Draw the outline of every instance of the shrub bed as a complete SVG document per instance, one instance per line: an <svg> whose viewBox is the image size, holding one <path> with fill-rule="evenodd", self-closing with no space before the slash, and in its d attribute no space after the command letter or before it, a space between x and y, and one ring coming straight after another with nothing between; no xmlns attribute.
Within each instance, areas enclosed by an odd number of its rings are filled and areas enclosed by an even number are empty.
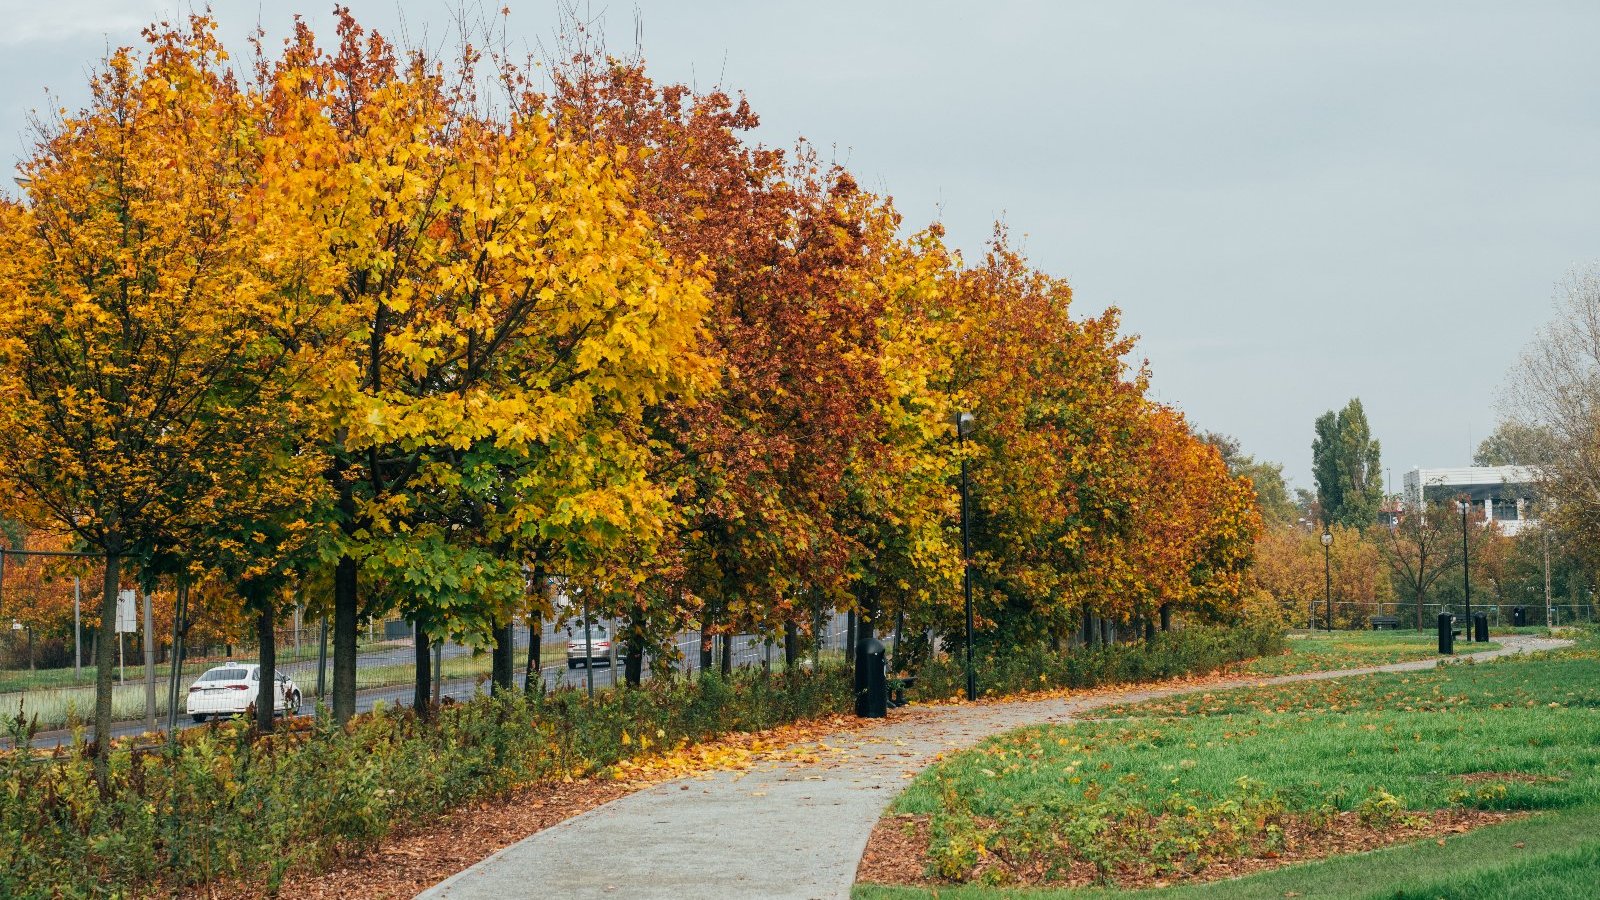
<svg viewBox="0 0 1600 900"><path fill-rule="evenodd" d="M442 709L435 724L423 723L407 710L374 712L342 728L310 723L264 740L239 722L192 729L172 748L114 751L109 787L103 794L94 784L91 761L75 750L41 761L22 752L0 755L0 897L117 897L169 894L217 879L241 879L273 890L289 871L315 871L340 856L369 850L401 823L422 823L464 803L497 795L533 781L591 776L640 751L639 741L623 742L622 733L650 735L656 746L702 741L735 731L752 731L850 709L850 674L840 666L768 675L751 668L729 678L655 679L636 689L604 692L591 700L577 690L486 698ZM1037 646L986 656L980 667L987 694L1143 680L1214 669L1282 646L1273 633L1249 629L1192 629L1159 636L1154 642L1056 653ZM922 671L913 696L937 700L958 694L964 684L959 663L940 659Z"/></svg>
<svg viewBox="0 0 1600 900"><path fill-rule="evenodd" d="M1282 631L1271 626L1253 625L1228 628L1193 628L1158 633L1153 641L1124 643L1065 651L1052 649L1043 642L982 653L974 662L982 694L1001 696L1024 691L1057 688L1087 688L1099 685L1161 680L1179 675L1211 672L1243 660L1282 653L1286 645ZM965 688L963 661L955 654L929 662L918 675L913 696L923 699L943 699L961 694Z"/></svg>

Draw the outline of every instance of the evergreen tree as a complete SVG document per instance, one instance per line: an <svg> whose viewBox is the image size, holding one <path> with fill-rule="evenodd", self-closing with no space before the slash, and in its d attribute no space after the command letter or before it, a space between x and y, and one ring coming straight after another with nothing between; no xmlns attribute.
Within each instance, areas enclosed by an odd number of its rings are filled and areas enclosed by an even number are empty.
<svg viewBox="0 0 1600 900"><path fill-rule="evenodd" d="M1371 437L1371 431L1360 400L1354 397L1341 411L1327 411L1315 421L1316 435L1312 445L1314 478L1324 523L1358 527L1364 527L1375 522L1383 499L1379 442Z"/></svg>

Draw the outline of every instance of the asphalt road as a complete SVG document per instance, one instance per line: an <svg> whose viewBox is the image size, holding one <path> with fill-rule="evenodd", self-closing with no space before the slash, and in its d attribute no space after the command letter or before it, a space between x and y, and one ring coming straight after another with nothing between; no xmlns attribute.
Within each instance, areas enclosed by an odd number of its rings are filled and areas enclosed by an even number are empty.
<svg viewBox="0 0 1600 900"><path fill-rule="evenodd" d="M548 685L560 684L579 689L588 688L591 672L595 690L611 687L621 676L622 660L619 655L613 668L608 657L597 657L593 669L587 671L581 663L574 669L561 664L541 668L541 675ZM738 635L733 639L732 662L735 667L760 665L769 658L781 666L782 646L766 647L756 635ZM304 698L299 714L313 712L316 701L317 661L314 657L284 664L278 668L293 680ZM368 712L379 702L389 706L410 706L414 688L407 683L358 691L356 712ZM362 652L357 659L358 669L391 666L414 666L414 650L409 640L377 650ZM448 679L440 685L440 696L461 701L487 689L486 679L479 677ZM698 633L678 634L677 645L684 659L679 665L685 672L699 669ZM36 748L49 749L73 742L73 732L61 729L36 734L30 745ZM842 649L845 639L845 616L837 615L824 634L824 648L834 650ZM146 733L143 718L113 724L112 734L115 739ZM523 683L529 634L526 628L517 630L514 643L525 654L520 657L516 677L519 688ZM565 646L569 638L568 630L547 626L541 637L543 647ZM446 659L472 654L472 648L456 644L446 644L439 652ZM179 729L203 726L181 712L176 724ZM84 741L93 739L93 727L83 727ZM0 737L0 747L10 747L10 740ZM572 637L582 638L582 629L574 629ZM157 724L164 726L166 716L160 716ZM166 688L164 684L157 686L164 697ZM644 677L649 677L648 660ZM328 664L331 681L331 659Z"/></svg>

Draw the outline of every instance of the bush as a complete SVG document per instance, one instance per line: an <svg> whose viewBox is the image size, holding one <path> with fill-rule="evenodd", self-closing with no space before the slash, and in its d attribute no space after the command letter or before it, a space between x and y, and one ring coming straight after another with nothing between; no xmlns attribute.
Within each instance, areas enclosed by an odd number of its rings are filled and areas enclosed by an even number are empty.
<svg viewBox="0 0 1600 900"><path fill-rule="evenodd" d="M1010 647L1000 651L987 650L974 659L980 691L986 695L1005 695L1030 690L1087 687L1164 679L1178 675L1213 672L1238 661L1280 653L1285 649L1282 631L1270 625L1250 625L1230 628L1200 627L1158 633L1153 641L1053 650L1043 641ZM920 673L911 695L923 700L948 699L965 691L964 663L957 653L928 662Z"/></svg>
<svg viewBox="0 0 1600 900"><path fill-rule="evenodd" d="M240 722L189 730L174 748L114 752L109 787L103 796L93 781L92 762L81 753L62 751L43 761L18 752L0 755L0 897L103 897L164 893L226 876L276 886L290 869L316 869L336 857L376 846L397 823L425 820L471 800L496 795L533 781L598 773L639 749L620 736L648 731L658 745L700 741L733 731L760 730L794 720L842 711L850 705L848 674L837 666L819 671L763 676L758 670L742 671L729 678L659 679L637 689L602 693L592 701L573 689L532 697L514 694L445 707L434 724L423 723L408 711L376 711L344 729L326 726L261 739Z"/></svg>

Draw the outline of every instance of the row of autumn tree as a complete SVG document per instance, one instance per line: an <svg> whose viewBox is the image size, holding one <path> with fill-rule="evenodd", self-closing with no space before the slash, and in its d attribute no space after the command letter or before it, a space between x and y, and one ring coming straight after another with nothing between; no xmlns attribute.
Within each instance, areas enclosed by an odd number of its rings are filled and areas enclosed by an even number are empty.
<svg viewBox="0 0 1600 900"><path fill-rule="evenodd" d="M302 23L276 55L257 48L253 66L234 71L207 18L149 30L147 50L115 52L93 79L89 107L46 126L24 169L26 202L0 204L0 468L18 518L108 556L102 616L126 577L226 584L259 624L267 662L273 623L292 591L333 616L333 715L354 713L357 627L364 619L396 613L418 624L418 682L426 683L429 641L450 637L496 648L496 681L509 684L512 617L555 614L541 585L560 576L599 613L621 617L630 682L647 658L670 663L671 635L684 628L783 635L791 660L821 609L855 609L869 622L904 616L910 628L953 629L960 613L959 466L969 462L979 628L991 636L1059 640L1093 619L1153 623L1175 610L1230 616L1260 523L1251 492L1172 410L1149 400L1114 313L1074 320L1067 284L1033 270L1000 233L975 266L946 247L938 226L907 235L890 203L804 149L786 154L744 140L758 120L742 99L653 82L639 62L577 54L537 90L527 69L468 48L449 66L397 49L341 12L336 46L325 50ZM110 667L100 666L96 726L109 721ZM951 415L971 410L978 428L958 442Z"/></svg>
<svg viewBox="0 0 1600 900"><path fill-rule="evenodd" d="M1328 614L1324 597L1332 596L1334 628L1365 629L1374 615L1395 615L1406 628L1433 629L1435 615L1442 611L1464 616L1467 596L1464 568L1470 579L1471 601L1476 612L1499 606L1496 622L1508 624L1512 607L1525 607L1529 622L1546 622L1546 579L1558 621L1589 617L1591 580L1585 565L1559 531L1546 527L1525 527L1513 535L1486 521L1480 508L1469 511L1465 530L1454 502L1432 502L1426 510L1408 510L1395 525L1376 525L1361 529L1336 524L1328 528L1333 540L1325 552L1321 542L1322 528L1285 523L1269 523L1259 541L1247 584L1275 602L1289 624L1324 627Z"/></svg>

